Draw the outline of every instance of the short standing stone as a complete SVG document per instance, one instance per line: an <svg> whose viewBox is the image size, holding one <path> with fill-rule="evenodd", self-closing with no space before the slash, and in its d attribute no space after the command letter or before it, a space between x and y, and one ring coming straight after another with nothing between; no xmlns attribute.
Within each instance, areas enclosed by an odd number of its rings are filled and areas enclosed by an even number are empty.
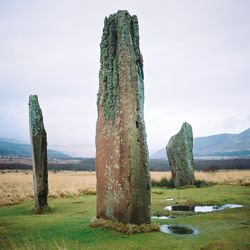
<svg viewBox="0 0 250 250"><path fill-rule="evenodd" d="M194 170L193 147L193 137L192 128L189 124L185 122L182 127L178 134L171 137L166 148L168 158L175 186L178 187L191 185L195 185L194 174Z"/></svg>
<svg viewBox="0 0 250 250"><path fill-rule="evenodd" d="M42 112L38 101L38 97L35 95L30 95L29 100L29 116L30 136L32 152L33 174L33 179L35 202L36 210L40 211L47 206L48 184L48 179L47 156L47 141L46 132L44 128Z"/></svg>
<svg viewBox="0 0 250 250"><path fill-rule="evenodd" d="M144 121L144 92L143 69L143 62L139 47L138 21L136 16L132 16L126 11L119 11L115 14L111 15L105 19L101 45L101 66L99 76L99 88L97 104L98 110L98 117L96 131L96 160L97 182L97 218L101 218L128 223L137 224L150 223L150 179L148 153Z"/></svg>

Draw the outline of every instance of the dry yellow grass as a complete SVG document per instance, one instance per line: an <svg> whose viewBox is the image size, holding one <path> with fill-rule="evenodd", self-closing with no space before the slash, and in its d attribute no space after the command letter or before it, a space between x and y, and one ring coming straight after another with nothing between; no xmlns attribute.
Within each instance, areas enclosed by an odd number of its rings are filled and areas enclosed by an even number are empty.
<svg viewBox="0 0 250 250"><path fill-rule="evenodd" d="M96 177L95 172L85 172L62 171L55 173L49 171L49 180L48 178L49 186L49 198L60 198L68 196L77 196L81 194L91 194L95 193L96 187ZM30 200L34 198L33 187L33 182L32 171L21 171L17 172L13 171L5 171L4 174L0 174L0 206L16 204L25 201Z"/></svg>
<svg viewBox="0 0 250 250"><path fill-rule="evenodd" d="M91 193L95 193L96 187L96 177L95 172L87 172L61 171L56 173L49 172L49 198L59 198L69 196L77 196L81 194ZM33 199L33 190L32 171L21 171L17 172L13 171L5 171L4 174L0 174L0 206L15 204L25 201ZM196 171L195 174L196 179L200 180L204 180L208 182L213 182L221 184L250 186L250 170L233 170L229 171L219 171L215 173L207 173ZM171 174L170 172L151 172L151 178L155 180L159 180L164 177L170 178Z"/></svg>
<svg viewBox="0 0 250 250"><path fill-rule="evenodd" d="M149 223L151 224L147 224L145 223L140 225L130 224L125 224L121 222L109 220L102 219L98 219L94 218L90 223L89 226L91 227L110 228L116 230L116 231L128 234L148 232L160 231L160 225L154 222Z"/></svg>

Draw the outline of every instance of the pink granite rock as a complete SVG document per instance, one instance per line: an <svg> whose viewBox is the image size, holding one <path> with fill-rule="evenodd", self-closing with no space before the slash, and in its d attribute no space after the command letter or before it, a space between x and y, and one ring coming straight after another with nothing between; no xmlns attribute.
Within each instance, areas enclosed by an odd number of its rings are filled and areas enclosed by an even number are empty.
<svg viewBox="0 0 250 250"><path fill-rule="evenodd" d="M96 160L97 182L97 218L103 218L128 223L140 224L145 223L150 223L150 179L149 164L144 119L144 99L143 62L139 47L138 21L136 16L132 16L126 11L119 11L105 19L101 45L101 66L99 76L99 88L97 104L98 108L98 117L96 129Z"/></svg>

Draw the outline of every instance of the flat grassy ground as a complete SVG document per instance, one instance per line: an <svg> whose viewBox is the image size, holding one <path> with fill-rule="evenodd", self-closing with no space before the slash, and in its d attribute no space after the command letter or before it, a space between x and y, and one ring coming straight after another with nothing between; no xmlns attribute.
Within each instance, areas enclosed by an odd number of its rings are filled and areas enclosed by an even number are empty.
<svg viewBox="0 0 250 250"><path fill-rule="evenodd" d="M95 211L96 195L83 195L78 197L74 197L57 199L49 199L49 203L52 208L51 212L41 215L36 215L32 213L31 208L34 202L29 202L0 208L0 249L250 249L250 188L242 186L217 185L209 187L201 188L178 189L152 188L152 215L186 215L186 212L170 212L162 209L168 205L201 204L205 205L224 204L241 204L245 206L241 208L227 209L211 213L201 214L187 213L191 216L186 216L165 220L153 220L160 224L178 224L191 226L199 230L199 235L181 236L170 235L159 232L146 233L130 235L123 234L109 229L91 228L88 225L92 218L95 217ZM176 198L172 201L167 201L166 198Z"/></svg>

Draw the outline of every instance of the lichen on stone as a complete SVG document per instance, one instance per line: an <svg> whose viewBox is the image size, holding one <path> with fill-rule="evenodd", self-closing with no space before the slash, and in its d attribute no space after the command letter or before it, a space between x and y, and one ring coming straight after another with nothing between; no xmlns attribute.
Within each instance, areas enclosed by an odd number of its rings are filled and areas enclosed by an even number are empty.
<svg viewBox="0 0 250 250"><path fill-rule="evenodd" d="M101 100L101 105L104 111L104 117L105 121L112 120L113 125L114 124L116 109L117 100L118 94L117 90L119 82L118 75L118 59L117 55L118 37L117 25L118 19L117 15L114 14L109 16L109 18L105 17L104 26L102 38L100 46L101 50L101 56L100 58L101 66L99 74L99 78L100 84L97 101L97 106L99 110L99 104ZM100 92L102 88L102 97Z"/></svg>
<svg viewBox="0 0 250 250"><path fill-rule="evenodd" d="M148 153L146 138L144 119L144 89L143 62L139 47L139 34L137 16L132 16L126 11L119 11L115 14L105 18L101 46L101 65L99 75L99 91L97 95L98 117L97 123L96 148L97 190L97 217L102 218L116 220L126 223L130 223L141 224L150 222L150 183Z"/></svg>
<svg viewBox="0 0 250 250"><path fill-rule="evenodd" d="M116 180L115 179L114 170L112 169L117 169L118 166L118 168L120 167L116 164L115 163L114 167L106 165L105 168L105 172L104 176L107 178L106 189L106 196L105 201L106 215L114 220L116 220L116 218L114 216L114 206L118 204L124 197L123 191L121 187L121 184Z"/></svg>
<svg viewBox="0 0 250 250"><path fill-rule="evenodd" d="M40 213L44 212L48 210L47 198L48 192L48 177L47 154L47 137L43 122L42 110L40 108L37 95L30 95L29 100L29 112L30 134L31 146L32 154L33 176L34 195L36 212Z"/></svg>
<svg viewBox="0 0 250 250"><path fill-rule="evenodd" d="M97 96L97 106L99 111L100 105L103 109L105 122L111 119L114 126L117 109L119 108L117 104L118 96L119 76L118 71L119 65L118 58L118 54L121 49L122 44L125 43L125 47L127 54L127 61L131 57L129 40L131 34L133 45L138 81L138 99L140 104L141 114L143 116L144 95L143 70L143 62L139 47L138 22L136 15L131 17L127 11L118 11L118 13L110 15L109 18L105 18L102 38L100 46L101 52L100 61L101 65L99 73L99 90ZM131 81L131 67L128 67L130 78ZM119 22L119 18L124 19Z"/></svg>
<svg viewBox="0 0 250 250"><path fill-rule="evenodd" d="M42 128L43 129L41 125L43 120L41 108L40 108L37 95L30 95L29 100L30 117L30 121L32 133L34 137L39 136L41 132Z"/></svg>
<svg viewBox="0 0 250 250"><path fill-rule="evenodd" d="M193 137L192 128L190 124L184 122L179 133L171 137L166 148L167 153L174 182L176 187L195 185L194 174L194 166L193 151L192 153L193 147Z"/></svg>

